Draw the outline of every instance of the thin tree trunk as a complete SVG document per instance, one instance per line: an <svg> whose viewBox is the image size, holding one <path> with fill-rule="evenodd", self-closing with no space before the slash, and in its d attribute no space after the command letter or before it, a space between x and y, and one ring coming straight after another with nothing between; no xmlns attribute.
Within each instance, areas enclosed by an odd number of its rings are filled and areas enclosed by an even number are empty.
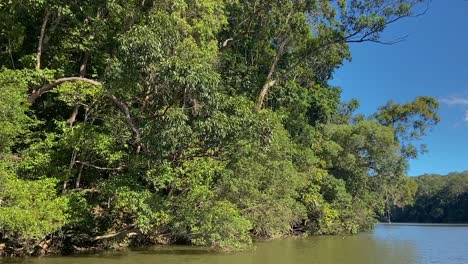
<svg viewBox="0 0 468 264"><path fill-rule="evenodd" d="M66 193L66 191L68 184L68 179L65 179L63 185L62 189L63 187L62 193Z"/></svg>
<svg viewBox="0 0 468 264"><path fill-rule="evenodd" d="M388 223L391 224L391 205L390 198L387 198L386 204L387 218Z"/></svg>
<svg viewBox="0 0 468 264"><path fill-rule="evenodd" d="M142 140L141 133L136 124L130 113L130 111L127 105L123 102L113 95L107 95L107 97L111 99L119 108L124 114L126 119L127 123L131 129L134 134L136 146L137 146L136 151L137 155L138 154L142 151L144 146L143 145Z"/></svg>
<svg viewBox="0 0 468 264"><path fill-rule="evenodd" d="M82 176L82 172L84 167L84 164L80 164L78 176L76 180L75 186L77 189L80 188L80 184Z"/></svg>
<svg viewBox="0 0 468 264"><path fill-rule="evenodd" d="M273 76L275 72L279 61L284 52L286 46L287 40L282 40L278 48L276 55L273 61L269 71L265 82L257 98L255 109L258 111L262 109L264 104L265 99L268 93L270 88L274 86L277 80L273 80Z"/></svg>
<svg viewBox="0 0 468 264"><path fill-rule="evenodd" d="M15 70L15 65L13 56L12 51L11 42L9 37L8 40L8 51L9 55L12 65L13 70Z"/></svg>
<svg viewBox="0 0 468 264"><path fill-rule="evenodd" d="M83 78L85 77L87 71L87 67L89 59L89 53L85 52L84 55L82 62L80 66L80 69L79 76Z"/></svg>
<svg viewBox="0 0 468 264"><path fill-rule="evenodd" d="M51 13L50 11L47 11L42 24L40 34L36 56L36 70L39 70L41 67L41 60L43 49L44 39L46 34L46 30L47 26Z"/></svg>
<svg viewBox="0 0 468 264"><path fill-rule="evenodd" d="M89 58L89 54L85 52L82 62L80 66L80 78L84 78L86 74L87 70L87 66ZM71 128L72 127L76 120L78 113L79 113L80 105L78 102L76 105L75 103L74 109L71 115L67 121L67 122Z"/></svg>
<svg viewBox="0 0 468 264"><path fill-rule="evenodd" d="M67 122L69 125L69 127L72 127L76 120L81 105L79 104L75 104L74 108L72 113L67 121Z"/></svg>
<svg viewBox="0 0 468 264"><path fill-rule="evenodd" d="M75 148L72 152L71 158L69 166L69 170L71 171L76 163L76 159L78 155L78 152ZM65 193L67 189L68 185L68 178L64 180L63 189L63 193Z"/></svg>
<svg viewBox="0 0 468 264"><path fill-rule="evenodd" d="M388 207L387 212L387 218L389 219L387 219L389 224L391 224L391 214L390 207Z"/></svg>
<svg viewBox="0 0 468 264"><path fill-rule="evenodd" d="M48 29L48 35L47 33L44 37L43 43L43 47L47 46L48 43L50 39L51 34L53 34L53 33L60 23L62 19L62 14L61 9L59 9L55 18L50 24L49 28Z"/></svg>

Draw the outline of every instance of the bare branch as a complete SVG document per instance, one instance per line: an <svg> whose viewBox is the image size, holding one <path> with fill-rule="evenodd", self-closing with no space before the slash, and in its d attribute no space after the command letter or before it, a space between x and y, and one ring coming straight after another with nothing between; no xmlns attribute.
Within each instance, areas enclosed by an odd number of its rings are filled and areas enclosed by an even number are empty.
<svg viewBox="0 0 468 264"><path fill-rule="evenodd" d="M103 240L116 238L131 237L138 236L136 235L141 234L141 232L137 227L136 229L136 225L131 225L126 228L118 232L95 237L93 240L94 241L98 241Z"/></svg>
<svg viewBox="0 0 468 264"><path fill-rule="evenodd" d="M390 41L384 41L371 39L363 38L365 39L349 40L348 39L347 43L357 43L370 42L385 45L392 45L400 43L406 40L409 36L410 35L407 35L400 37Z"/></svg>
<svg viewBox="0 0 468 264"><path fill-rule="evenodd" d="M223 48L227 48L234 39L234 37L233 39L232 37L227 39L223 42L222 47Z"/></svg>
<svg viewBox="0 0 468 264"><path fill-rule="evenodd" d="M345 37L345 43L355 43L370 42L387 45L392 45L404 41L409 35L402 36L390 41L383 41L371 38L373 34L379 33L379 29L372 29L365 33L360 38L354 39L353 38L362 33L365 28L361 28L351 33ZM428 6L421 12L417 14L413 15L407 15L397 16L390 20L385 23L384 26L385 27L399 21L400 20L406 18L415 18L420 17L424 15L428 12L429 8L429 3Z"/></svg>
<svg viewBox="0 0 468 264"><path fill-rule="evenodd" d="M124 169L124 167L123 166L115 167L116 168L106 167L102 167L91 164L87 162L77 161L75 161L76 164L80 164L84 166L93 168L99 170L119 171L120 171ZM79 185L79 183L77 186L78 189Z"/></svg>

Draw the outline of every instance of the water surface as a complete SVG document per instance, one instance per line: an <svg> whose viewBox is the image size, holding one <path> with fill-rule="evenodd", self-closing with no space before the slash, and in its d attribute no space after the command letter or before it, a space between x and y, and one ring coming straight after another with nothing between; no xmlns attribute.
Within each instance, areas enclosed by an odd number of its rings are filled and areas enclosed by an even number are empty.
<svg viewBox="0 0 468 264"><path fill-rule="evenodd" d="M427 264L439 263L450 264L463 264L468 263L468 226L410 225L386 225L380 224L372 233L364 233L354 236L337 236L313 237L302 239L286 239L255 243L255 250L233 253L215 253L194 247L160 247L142 250L136 250L116 252L109 252L93 255L66 257L50 257L7 260L0 260L1 264L7 263L42 264L177 264L185 263L192 264L292 264L306 263L315 264L341 264L345 263L354 264Z"/></svg>

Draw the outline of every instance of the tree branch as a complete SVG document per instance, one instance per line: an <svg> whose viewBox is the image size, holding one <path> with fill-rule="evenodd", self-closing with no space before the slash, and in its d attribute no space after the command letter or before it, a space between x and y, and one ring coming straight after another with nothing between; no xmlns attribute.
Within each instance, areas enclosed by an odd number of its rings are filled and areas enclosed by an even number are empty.
<svg viewBox="0 0 468 264"><path fill-rule="evenodd" d="M94 85L101 85L103 84L99 82L94 80L81 77L65 77L67 78L62 78L57 80L53 83L47 84L38 89L33 91L30 96L29 95L28 101L32 104L43 94L51 90L64 83L69 82L77 82L79 81L88 83Z"/></svg>
<svg viewBox="0 0 468 264"><path fill-rule="evenodd" d="M93 241L98 241L103 240L116 238L131 237L136 236L139 234L141 234L140 230L137 228L136 229L136 225L130 225L130 226L118 232L94 237Z"/></svg>
<svg viewBox="0 0 468 264"><path fill-rule="evenodd" d="M82 62L80 66L80 71L79 76L80 78L84 78L86 74L88 59L89 61L89 55L86 51L85 53ZM71 115L67 121L67 122L71 128L75 122L79 112L80 106L81 106L80 103L76 103L74 107L74 109Z"/></svg>
<svg viewBox="0 0 468 264"><path fill-rule="evenodd" d="M79 104L75 104L75 105L71 114L68 120L67 121L68 125L69 123L69 127L72 127L75 122L79 112L79 108L82 106Z"/></svg>
<svg viewBox="0 0 468 264"><path fill-rule="evenodd" d="M137 154L139 154L143 148L141 133L130 113L130 111L127 105L123 102L119 100L116 96L108 94L104 95L113 101L116 106L124 113L127 123L131 129L134 134L135 140L136 145L137 143Z"/></svg>
<svg viewBox="0 0 468 264"><path fill-rule="evenodd" d="M277 81L273 80L273 76L276 70L277 65L280 59L284 52L287 42L286 38L282 40L279 46L275 57L273 61L268 74L265 82L257 98L255 108L257 111L262 109L264 102L265 98L267 95L269 90L276 82Z"/></svg>
<svg viewBox="0 0 468 264"><path fill-rule="evenodd" d="M376 39L372 39L371 36L377 32L376 30L372 30L359 37L355 37L364 32L364 28L360 28L349 34L343 37L329 40L319 45L317 48L311 49L294 63L288 67L290 71L302 63L310 56L315 53L318 53L323 50L333 45L345 43L360 43L369 42L387 45L391 45L399 43L405 40L409 35L402 36L391 41L384 41ZM390 20L385 23L385 27L398 21L404 18L414 18L422 16L426 14L429 9L429 4L425 9L425 10L415 15L398 16ZM283 78L288 76L288 74L284 74ZM279 82L282 78L276 81Z"/></svg>
<svg viewBox="0 0 468 264"><path fill-rule="evenodd" d="M350 43L357 43L370 42L385 45L392 45L397 44L404 41L408 38L409 35L405 35L405 36L400 37L390 41L384 41L371 39L367 38L363 38L354 40L348 40L345 42Z"/></svg>
<svg viewBox="0 0 468 264"><path fill-rule="evenodd" d="M103 170L120 171L124 169L124 168L125 167L121 166L114 168L106 167L102 167L91 164L87 162L77 161L75 161L76 164L80 164L84 166L93 168L99 170ZM79 185L79 183L77 186L78 189Z"/></svg>
<svg viewBox="0 0 468 264"><path fill-rule="evenodd" d="M390 41L382 41L377 39L373 39L371 36L381 31L378 29L372 29L368 31L362 36L360 38L354 39L352 38L362 33L365 28L361 28L351 33L345 37L345 43L355 43L370 42L387 45L392 45L404 41L409 35L402 36ZM422 16L427 13L429 9L429 4L423 11L417 14L413 15L403 15L397 16L389 20L384 24L384 28L402 19L407 18L414 18Z"/></svg>

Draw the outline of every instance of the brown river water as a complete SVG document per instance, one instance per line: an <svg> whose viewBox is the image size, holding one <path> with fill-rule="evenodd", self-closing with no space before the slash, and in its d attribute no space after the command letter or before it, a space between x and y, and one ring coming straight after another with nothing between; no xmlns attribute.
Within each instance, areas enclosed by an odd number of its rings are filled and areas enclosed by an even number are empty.
<svg viewBox="0 0 468 264"><path fill-rule="evenodd" d="M303 238L292 238L260 242L255 243L254 249L248 251L229 253L211 252L202 248L183 246L170 246L121 251L110 251L99 254L62 257L50 257L15 259L0 259L0 264L14 264L18 263L31 264L177 264L187 263L192 264L282 264L346 264L431 264L435 263L450 264L468 264L468 226L446 225L408 225L404 224L394 225L379 224L373 232L360 234L355 236L327 236Z"/></svg>

